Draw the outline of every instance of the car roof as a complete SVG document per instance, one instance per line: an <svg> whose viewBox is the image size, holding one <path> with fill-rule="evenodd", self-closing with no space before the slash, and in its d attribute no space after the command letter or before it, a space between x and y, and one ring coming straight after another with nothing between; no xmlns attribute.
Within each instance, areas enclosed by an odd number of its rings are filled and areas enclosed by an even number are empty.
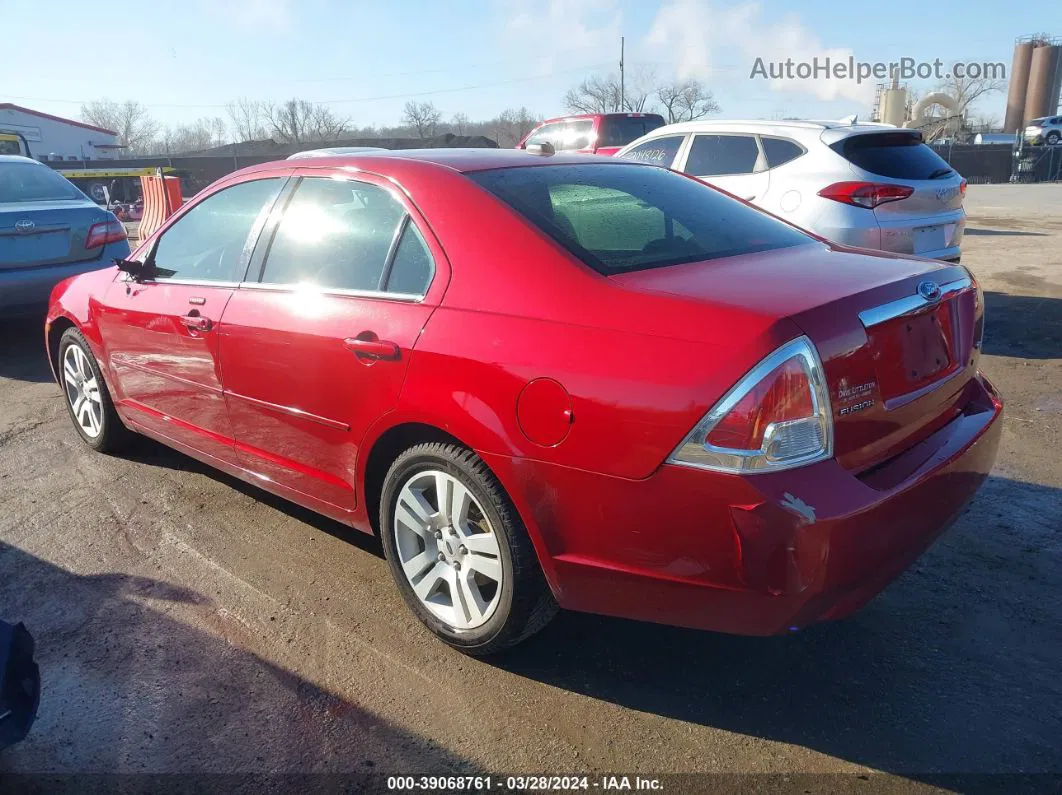
<svg viewBox="0 0 1062 795"><path fill-rule="evenodd" d="M20 155L0 155L0 162L17 162L32 163L38 165L45 165L34 159Z"/></svg>
<svg viewBox="0 0 1062 795"><path fill-rule="evenodd" d="M546 119L541 122L539 126L546 124L574 120L578 120L602 118L635 118L656 117L663 118L660 114L648 112L613 112L611 113L592 113L572 114Z"/></svg>
<svg viewBox="0 0 1062 795"><path fill-rule="evenodd" d="M633 143L667 136L709 132L752 133L792 138L804 141L818 140L827 132L832 142L848 136L902 129L888 124L869 122L858 122L815 120L702 120L676 123L657 128ZM910 130L913 135L917 130Z"/></svg>
<svg viewBox="0 0 1062 795"><path fill-rule="evenodd" d="M560 153L549 155L540 155L521 150L476 148L438 148L433 149L384 150L348 155L327 156L308 158L297 161L286 160L274 161L245 169L244 172L297 168L358 167L370 172L383 168L388 161L418 162L429 166L442 167L459 172L472 172L492 169L550 165L566 165L589 164L607 165L617 163L614 159L597 155Z"/></svg>

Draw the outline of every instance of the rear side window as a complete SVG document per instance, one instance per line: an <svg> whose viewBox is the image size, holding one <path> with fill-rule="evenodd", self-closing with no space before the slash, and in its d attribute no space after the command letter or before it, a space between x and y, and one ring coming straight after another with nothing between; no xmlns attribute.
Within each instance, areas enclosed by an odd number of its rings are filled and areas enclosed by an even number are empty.
<svg viewBox="0 0 1062 795"><path fill-rule="evenodd" d="M831 148L855 166L872 174L889 178L920 180L935 179L948 176L953 173L951 167L928 146L922 143L920 135L892 132L852 136L832 144Z"/></svg>
<svg viewBox="0 0 1062 795"><path fill-rule="evenodd" d="M763 137L761 141L769 168L774 168L795 159L804 153L804 149L794 142L787 139Z"/></svg>
<svg viewBox="0 0 1062 795"><path fill-rule="evenodd" d="M624 159L661 166L671 167L684 139L682 135L658 138L648 141L633 148L624 154Z"/></svg>
<svg viewBox="0 0 1062 795"><path fill-rule="evenodd" d="M664 169L614 162L602 164L508 168L471 173L469 177L503 201L589 266L606 275L762 251L810 243L812 239L798 231L703 184Z"/></svg>
<svg viewBox="0 0 1062 795"><path fill-rule="evenodd" d="M283 182L276 177L239 183L210 195L192 207L163 232L156 245L152 257L159 277L207 282L232 281L243 275L237 273L252 229L260 215L268 211Z"/></svg>
<svg viewBox="0 0 1062 795"><path fill-rule="evenodd" d="M590 146L593 132L593 119L581 119L544 125L529 137L525 145L545 143L550 143L556 151L575 150L586 148Z"/></svg>
<svg viewBox="0 0 1062 795"><path fill-rule="evenodd" d="M663 118L658 116L641 116L639 117L607 117L602 119L598 140L598 146L615 147L623 146L664 125Z"/></svg>
<svg viewBox="0 0 1062 795"><path fill-rule="evenodd" d="M405 209L386 189L362 182L324 178L305 178L297 188L283 215L269 250L261 282L286 285L303 284L335 289L366 291L379 291L393 241L405 216Z"/></svg>
<svg viewBox="0 0 1062 795"><path fill-rule="evenodd" d="M0 203L26 202L85 199L85 195L70 182L49 167L30 162L9 162L0 164Z"/></svg>
<svg viewBox="0 0 1062 795"><path fill-rule="evenodd" d="M425 242L419 231L412 222L407 222L397 247L385 286L388 292L412 295L422 295L426 293L434 272L433 260Z"/></svg>
<svg viewBox="0 0 1062 795"><path fill-rule="evenodd" d="M698 135L694 137L684 172L696 176L716 176L748 174L755 172L759 151L753 136L737 135Z"/></svg>

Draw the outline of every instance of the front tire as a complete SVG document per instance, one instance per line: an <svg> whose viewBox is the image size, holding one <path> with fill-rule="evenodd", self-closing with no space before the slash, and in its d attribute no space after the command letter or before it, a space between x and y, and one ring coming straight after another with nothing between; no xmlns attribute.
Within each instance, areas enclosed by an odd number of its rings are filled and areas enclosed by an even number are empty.
<svg viewBox="0 0 1062 795"><path fill-rule="evenodd" d="M411 447L397 457L386 475L381 496L380 528L382 544L393 576L408 606L435 635L452 647L469 655L488 655L513 646L543 628L558 610L542 573L529 536L506 493L484 462L471 451L453 444L427 443Z"/></svg>
<svg viewBox="0 0 1062 795"><path fill-rule="evenodd" d="M83 441L90 447L99 452L109 453L116 452L127 443L131 435L117 414L103 376L98 364L82 334L75 328L68 328L60 338L58 376L66 398L67 409L76 430Z"/></svg>
<svg viewBox="0 0 1062 795"><path fill-rule="evenodd" d="M1047 134L1046 139L1047 145L1057 145L1062 137L1062 135L1057 131L1052 131Z"/></svg>

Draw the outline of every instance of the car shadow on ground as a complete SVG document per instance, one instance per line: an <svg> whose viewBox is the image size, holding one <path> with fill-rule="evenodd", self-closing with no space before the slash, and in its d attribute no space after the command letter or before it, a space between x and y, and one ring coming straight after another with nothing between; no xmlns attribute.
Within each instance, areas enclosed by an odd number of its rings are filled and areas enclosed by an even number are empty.
<svg viewBox="0 0 1062 795"><path fill-rule="evenodd" d="M0 604L5 621L23 621L34 636L42 680L42 697L37 721L25 740L0 754L0 791L28 791L37 779L19 780L17 775L108 773L182 773L181 791L270 792L269 784L284 784L278 791L301 791L298 779L265 779L252 777L340 772L350 776L328 781L356 788L359 781L380 786L380 775L404 772L475 773L469 763L247 650L257 640L247 627L218 610L210 599L194 591L153 579L116 574L78 575L0 541ZM150 791L154 786L126 778L108 782L50 776L43 791L127 790ZM194 774L240 774L196 783Z"/></svg>
<svg viewBox="0 0 1062 795"><path fill-rule="evenodd" d="M52 381L53 377L46 357L44 338L44 314L42 313L11 320L0 321L0 378L6 378L37 383Z"/></svg>
<svg viewBox="0 0 1062 795"><path fill-rule="evenodd" d="M995 477L988 479L972 508L944 538L883 594L851 619L813 626L790 636L769 638L727 636L564 612L544 632L493 662L512 673L635 710L807 748L869 767L915 778L932 773L1025 771L1058 771L1062 766L1057 739L1062 736L1062 630L1062 595L1057 587L1057 567L1062 565L1062 526L1057 519L1062 491Z"/></svg>
<svg viewBox="0 0 1062 795"><path fill-rule="evenodd" d="M1062 298L1032 296L986 291L984 295L985 303L985 332L983 350L984 354L1036 359L1062 359ZM1015 274L1014 279L1018 280L1024 274Z"/></svg>
<svg viewBox="0 0 1062 795"><path fill-rule="evenodd" d="M1041 232L1013 230L1011 229L1003 229L983 228L967 226L964 232L964 236L1047 236L1047 233Z"/></svg>

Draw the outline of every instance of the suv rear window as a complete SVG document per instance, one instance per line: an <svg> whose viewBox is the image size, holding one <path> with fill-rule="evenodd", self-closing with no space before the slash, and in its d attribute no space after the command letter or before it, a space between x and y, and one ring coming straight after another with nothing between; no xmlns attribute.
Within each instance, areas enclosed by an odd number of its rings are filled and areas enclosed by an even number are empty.
<svg viewBox="0 0 1062 795"><path fill-rule="evenodd" d="M920 135L888 132L853 136L832 144L831 148L858 168L876 175L890 178L922 180L939 178L953 173L951 167L929 147L922 142Z"/></svg>
<svg viewBox="0 0 1062 795"><path fill-rule="evenodd" d="M87 197L70 182L48 166L24 162L0 163L0 203L85 199Z"/></svg>
<svg viewBox="0 0 1062 795"><path fill-rule="evenodd" d="M637 117L606 117L601 120L601 127L598 140L598 145L608 147L623 146L664 125L664 119L660 116L652 115Z"/></svg>
<svg viewBox="0 0 1062 795"><path fill-rule="evenodd" d="M598 164L523 167L489 170L467 174L470 178L499 198L593 269L607 275L788 247L813 242L808 236L697 181L661 168L615 162Z"/></svg>

